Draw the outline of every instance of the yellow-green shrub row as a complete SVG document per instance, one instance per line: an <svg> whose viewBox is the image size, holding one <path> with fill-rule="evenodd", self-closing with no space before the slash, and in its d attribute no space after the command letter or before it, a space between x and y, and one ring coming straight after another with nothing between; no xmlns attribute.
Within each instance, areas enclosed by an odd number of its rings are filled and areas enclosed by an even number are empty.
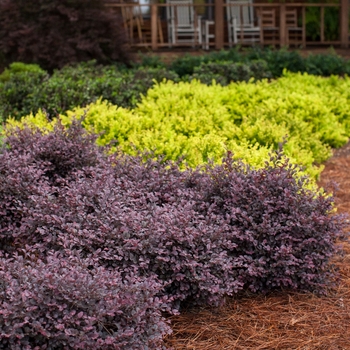
<svg viewBox="0 0 350 350"><path fill-rule="evenodd" d="M296 163L304 165L310 175L315 176L321 171L319 165L331 155L331 147L339 147L347 142L350 131L349 107L350 103L350 79L334 77L326 78L285 72L283 77L272 82L264 81L253 83L234 83L225 87L218 85L206 86L197 81L177 84L169 81L157 85L148 92L136 109L128 110L100 101L85 108L77 108L61 116L63 123L69 124L72 117L86 114L84 125L90 130L103 133L98 140L99 144L107 144L116 139L121 150L131 154L139 150L155 150L155 154L164 154L167 159L175 160L182 157L191 167L206 162L211 158L218 163L227 150L233 151L236 156L255 166L261 166L268 157L269 150L277 148L279 143L286 137L285 153ZM24 119L43 126L47 123L40 114Z"/></svg>

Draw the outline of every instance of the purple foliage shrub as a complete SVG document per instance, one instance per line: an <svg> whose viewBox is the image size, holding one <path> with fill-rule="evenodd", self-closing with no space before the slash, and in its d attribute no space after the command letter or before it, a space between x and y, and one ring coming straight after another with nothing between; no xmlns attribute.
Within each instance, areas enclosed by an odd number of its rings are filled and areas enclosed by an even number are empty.
<svg viewBox="0 0 350 350"><path fill-rule="evenodd" d="M164 163L161 159L153 160L119 154L109 156L94 144L95 138L86 134L78 121L68 131L58 125L52 133L42 135L38 130L16 130L6 140L0 156L0 247L7 255L3 257L2 276L16 281L16 277L13 257L24 256L22 264L35 271L53 271L68 263L75 279L95 277L102 279L101 288L109 295L108 276L116 276L122 295L124 282L130 288L133 280L136 295L142 289L154 298L150 304L149 339L159 340L168 330L155 309L157 303L164 305L166 298L169 311L185 302L211 304L221 304L225 295L233 295L243 290L266 292L280 288L323 292L331 276L329 260L336 250L334 242L341 235L345 225L342 216L332 214L332 198L306 189L307 179L295 177L296 170L278 152L264 169L256 170L233 160L230 153L221 165L192 170L180 171L176 164ZM7 283L3 283L2 322L8 325L14 324L15 309L6 301ZM40 301L44 296L38 292L37 304L44 305L37 316L50 309L46 301ZM146 314L139 315L136 310L130 317L137 325L145 320ZM94 341L105 341L105 334L96 328L98 336ZM78 258L90 264L81 269L76 262ZM121 326L115 336L117 343L125 329ZM31 289L21 279L16 288ZM150 285L149 289L139 287L143 283ZM66 279L62 278L58 284L65 285ZM135 333L144 326L135 326ZM63 319L62 310L55 309Z"/></svg>
<svg viewBox="0 0 350 350"><path fill-rule="evenodd" d="M39 167L45 171L44 176L53 181L57 178L65 178L71 173L80 169L98 165L102 152L97 148L92 146L96 140L96 136L91 134L87 134L81 130L81 126L78 121L73 121L71 127L67 129L60 124L56 126L55 133L48 133L44 134L38 129L32 129L26 128L22 130L16 128L7 136L7 141L11 148L11 152L17 152L19 156L28 156L32 166Z"/></svg>
<svg viewBox="0 0 350 350"><path fill-rule="evenodd" d="M162 349L162 335L169 333L171 329L160 314L165 302L156 296L162 286L153 279L130 276L122 279L119 271L109 271L102 267L95 268L93 274L89 269L89 261L85 261L73 255L69 258L61 258L57 254L47 256L46 262L31 257L15 255L11 259L2 257L0 261L0 297L1 301L0 318L0 349L7 349L147 349Z"/></svg>
<svg viewBox="0 0 350 350"><path fill-rule="evenodd" d="M344 215L334 215L333 198L307 189L308 177L297 177L298 166L289 164L280 148L263 169L255 170L237 161L228 156L223 165L209 170L208 175L212 180L200 184L203 197L199 211L204 215L219 219L227 228L230 233L232 243L236 244L234 254L241 258L236 270L238 279L244 282L244 287L256 292L265 292L282 288L306 291L325 292L325 288L329 283L332 275L329 260L340 249L334 245L336 240L345 238L344 230L347 226Z"/></svg>

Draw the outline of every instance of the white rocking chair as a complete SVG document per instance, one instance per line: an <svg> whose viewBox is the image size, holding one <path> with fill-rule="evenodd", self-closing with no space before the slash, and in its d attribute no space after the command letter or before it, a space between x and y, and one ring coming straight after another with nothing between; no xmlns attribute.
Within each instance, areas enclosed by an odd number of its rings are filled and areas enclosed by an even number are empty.
<svg viewBox="0 0 350 350"><path fill-rule="evenodd" d="M229 46L232 47L232 44L258 42L262 42L262 32L260 26L259 19L256 21L254 21L254 9L252 5L252 0L226 0L226 9L228 25L228 32Z"/></svg>
<svg viewBox="0 0 350 350"><path fill-rule="evenodd" d="M197 16L193 4L193 0L167 0L166 2L172 6L166 6L166 10L168 25L168 40L170 47L173 44L183 43L187 44L192 43L192 46L201 45L202 41L201 24L201 16Z"/></svg>

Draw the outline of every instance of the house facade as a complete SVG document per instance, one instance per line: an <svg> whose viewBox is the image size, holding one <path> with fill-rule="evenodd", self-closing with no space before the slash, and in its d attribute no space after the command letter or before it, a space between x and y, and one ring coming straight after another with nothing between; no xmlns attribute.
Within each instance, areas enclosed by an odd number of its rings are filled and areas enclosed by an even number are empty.
<svg viewBox="0 0 350 350"><path fill-rule="evenodd" d="M107 0L104 3L109 10L119 12L122 16L125 32L132 47L148 47L154 50L163 48L190 47L202 49L221 49L226 47L255 45L284 47L289 46L299 47L332 46L348 49L349 41L349 0L302 0L298 1L292 0L280 1L272 0Z"/></svg>

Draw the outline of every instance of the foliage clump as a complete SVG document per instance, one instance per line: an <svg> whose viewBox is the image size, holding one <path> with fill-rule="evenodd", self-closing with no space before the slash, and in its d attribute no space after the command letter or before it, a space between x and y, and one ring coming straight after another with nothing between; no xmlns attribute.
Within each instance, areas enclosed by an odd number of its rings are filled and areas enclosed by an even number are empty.
<svg viewBox="0 0 350 350"><path fill-rule="evenodd" d="M211 52L207 54L199 56L192 56L187 54L172 61L168 68L179 74L180 78L191 76L200 66L213 63L216 64L226 63L237 64L237 63L249 65L257 60L265 62L265 66L259 73L271 75L274 79L280 77L285 69L292 72L296 72L312 74L323 76L337 75L342 76L350 74L350 61L336 54L334 50L330 50L328 54L311 54L304 58L297 50L277 49L272 49L268 47L261 48L257 46L243 49L239 48L233 48L229 50L223 50L216 52ZM144 58L141 64L146 66L150 60Z"/></svg>
<svg viewBox="0 0 350 350"><path fill-rule="evenodd" d="M95 59L102 63L113 61L129 62L126 39L120 15L107 11L102 0L97 0L25 0L1 0L0 5L0 20L2 24L0 30L0 50L4 57L5 62L10 63L16 61L27 63L35 63L51 71L56 68L61 68L67 64Z"/></svg>
<svg viewBox="0 0 350 350"><path fill-rule="evenodd" d="M350 121L348 113L350 79L346 77L341 79L335 76L326 78L303 74L285 72L283 77L275 81L243 82L232 83L224 87L217 84L208 86L197 81L175 83L171 81L155 84L142 99L133 110L127 109L99 100L85 107L75 108L60 116L63 123L68 126L73 116L86 114L83 124L86 129L100 134L97 142L101 145L109 145L117 140L117 148L129 154L135 154L139 151L154 151L157 156L163 155L166 160L176 161L181 159L193 168L210 160L220 163L227 150L232 151L236 157L254 166L262 167L267 159L270 151L278 149L278 145L287 135L287 142L284 147L285 154L295 163L304 166L306 172L315 179L321 173L323 162L332 155L331 149L339 147L346 143L350 134ZM42 127L50 127L41 112L23 119ZM7 125L22 125L13 121ZM146 76L147 72L140 72L140 76Z"/></svg>
<svg viewBox="0 0 350 350"><path fill-rule="evenodd" d="M60 348L71 349L138 349L146 346L150 349L162 349L162 336L171 332L170 328L161 313L164 303L156 296L162 286L152 278L146 278L129 276L125 279L115 268L113 271L97 266L91 272L91 261L82 259L73 254L68 258L63 258L57 254L48 255L44 261L36 259L32 256L15 255L11 258L5 257L0 258L0 279L3 287L0 293L1 310L0 315L0 348L5 349L32 349L43 348L56 349Z"/></svg>
<svg viewBox="0 0 350 350"><path fill-rule="evenodd" d="M332 198L307 189L307 178L296 177L296 170L279 151L264 168L257 170L227 156L220 165L181 171L176 164L141 156L109 155L95 144L96 137L86 133L79 122L74 121L68 129L57 123L52 132L31 128L10 130L0 154L0 244L3 252L0 261L0 341L9 348L45 346L74 348L138 348L162 349L161 338L170 331L161 313L178 309L185 303L219 305L226 295L233 295L246 290L262 293L282 289L325 292L332 276L329 260L336 250L335 241L341 235L344 224L342 217L333 213Z"/></svg>
<svg viewBox="0 0 350 350"><path fill-rule="evenodd" d="M156 56L143 55L141 62L134 63L130 66L115 61L112 56L109 62L102 61L93 56L80 62L73 61L68 65L55 70L50 69L50 74L36 65L19 62L13 62L0 76L0 88L3 92L0 96L0 115L5 120L9 117L18 119L31 113L37 113L39 109L45 109L51 118L77 106L84 107L100 98L108 101L113 104L127 108L135 108L142 98L155 83L167 80L188 82L196 79L207 85L218 84L225 86L232 82L251 81L258 82L264 79L279 78L284 75L284 70L322 76L344 76L350 73L350 63L332 51L328 54L322 55L310 55L304 59L297 51L252 48L241 51L236 49L213 52L200 56L192 56L186 55L175 60L167 66ZM104 67L100 63L107 63Z"/></svg>
<svg viewBox="0 0 350 350"><path fill-rule="evenodd" d="M48 73L37 65L31 64L24 64L20 62L14 62L0 74L0 88L1 92L0 97L0 116L5 121L10 114L14 118L18 119L25 114L30 114L33 109L32 107L35 100L33 98L37 89L45 83L49 77Z"/></svg>
<svg viewBox="0 0 350 350"><path fill-rule="evenodd" d="M0 96L0 115L5 120L10 117L18 120L22 117L37 112L42 108L52 118L78 106L84 107L102 97L109 102L122 107L134 108L140 100L141 94L146 94L148 89L158 82L165 80L179 81L177 74L164 68L136 68L128 71L124 66L116 64L103 66L94 61L90 61L77 64L68 65L50 74L36 65L13 62L0 76L0 88L2 92Z"/></svg>
<svg viewBox="0 0 350 350"><path fill-rule="evenodd" d="M209 85L213 83L213 79L217 83L223 86L227 85L232 82L243 81L247 82L250 80L258 80L271 78L272 76L267 68L267 63L263 60L258 60L247 63L217 62L213 63L203 63L198 67L194 67L194 73L190 77L190 79L195 79L199 80L204 84Z"/></svg>

